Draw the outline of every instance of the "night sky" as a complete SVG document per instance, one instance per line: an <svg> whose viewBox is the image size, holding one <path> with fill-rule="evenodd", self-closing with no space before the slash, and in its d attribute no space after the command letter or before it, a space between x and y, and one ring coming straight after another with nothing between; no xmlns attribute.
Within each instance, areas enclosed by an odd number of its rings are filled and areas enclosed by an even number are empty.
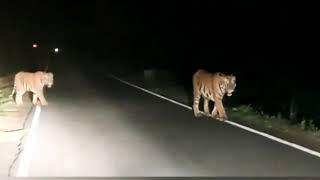
<svg viewBox="0 0 320 180"><path fill-rule="evenodd" d="M311 61L310 54L313 49L305 40L310 38L307 30L301 27L299 23L304 20L295 14L299 11L290 9L286 3L272 3L250 0L240 1L236 0L230 1L126 1L119 0L115 1L100 0L92 1L48 1L32 0L30 1L19 1L1 2L1 20L4 24L1 31L2 44L13 47L23 44L27 44L33 39L53 43L60 43L76 52L86 52L98 60L91 62L92 68L96 65L101 65L108 60L123 60L123 66L142 67L154 67L167 69L175 73L182 83L189 83L191 74L198 68L237 74L239 84L239 103L251 103L264 106L272 112L287 111L292 96L297 97L301 109L319 119L316 109L319 107L317 91L319 90L316 71L317 65Z"/></svg>
<svg viewBox="0 0 320 180"><path fill-rule="evenodd" d="M290 12L283 4L264 4L257 1L230 1L226 3L215 1L196 1L182 3L178 1L95 1L68 2L62 1L44 1L34 0L26 2L13 1L2 6L4 13L3 19L11 31L19 31L23 33L29 33L38 38L56 39L60 40L85 42L84 40L95 42L96 48L103 48L107 47L117 56L127 53L131 58L162 59L167 59L185 62L187 58L198 62L211 63L216 58L237 62L244 57L253 56L275 56L282 59L287 56L290 51L293 39L289 24Z"/></svg>

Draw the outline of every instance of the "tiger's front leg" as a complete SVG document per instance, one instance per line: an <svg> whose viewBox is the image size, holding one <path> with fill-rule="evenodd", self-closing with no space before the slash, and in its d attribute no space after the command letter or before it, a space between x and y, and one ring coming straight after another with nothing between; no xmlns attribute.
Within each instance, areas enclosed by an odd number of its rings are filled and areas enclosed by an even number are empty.
<svg viewBox="0 0 320 180"><path fill-rule="evenodd" d="M38 97L36 93L33 93L33 100L32 101L34 105L38 105L37 104Z"/></svg>
<svg viewBox="0 0 320 180"><path fill-rule="evenodd" d="M48 105L48 103L45 98L43 94L43 92L39 92L41 93L37 93L38 98L39 97L41 104L41 105L46 106Z"/></svg>
<svg viewBox="0 0 320 180"><path fill-rule="evenodd" d="M217 100L216 105L218 113L218 115L219 115L217 119L223 121L228 120L228 118L226 114L225 110L222 103L222 100L218 101Z"/></svg>
<svg viewBox="0 0 320 180"><path fill-rule="evenodd" d="M204 99L204 112L206 115L210 115L209 108L209 99L205 98Z"/></svg>

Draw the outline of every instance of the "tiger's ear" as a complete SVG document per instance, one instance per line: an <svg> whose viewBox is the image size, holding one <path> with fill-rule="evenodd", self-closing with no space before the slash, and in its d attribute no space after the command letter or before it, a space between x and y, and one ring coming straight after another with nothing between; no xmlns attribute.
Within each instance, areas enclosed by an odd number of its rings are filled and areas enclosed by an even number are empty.
<svg viewBox="0 0 320 180"><path fill-rule="evenodd" d="M231 76L231 82L234 83L236 82L236 76L232 75L234 76Z"/></svg>

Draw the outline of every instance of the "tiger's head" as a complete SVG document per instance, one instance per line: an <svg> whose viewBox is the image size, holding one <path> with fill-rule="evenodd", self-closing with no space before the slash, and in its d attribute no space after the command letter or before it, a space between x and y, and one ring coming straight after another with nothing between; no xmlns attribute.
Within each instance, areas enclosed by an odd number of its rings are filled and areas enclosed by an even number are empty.
<svg viewBox="0 0 320 180"><path fill-rule="evenodd" d="M225 75L223 76L225 84L226 84L226 88L227 96L232 96L233 92L235 91L236 85L236 77L232 74L230 75Z"/></svg>
<svg viewBox="0 0 320 180"><path fill-rule="evenodd" d="M42 75L41 79L41 83L44 85L45 85L49 88L51 88L54 82L54 77L53 73L49 72L44 72Z"/></svg>

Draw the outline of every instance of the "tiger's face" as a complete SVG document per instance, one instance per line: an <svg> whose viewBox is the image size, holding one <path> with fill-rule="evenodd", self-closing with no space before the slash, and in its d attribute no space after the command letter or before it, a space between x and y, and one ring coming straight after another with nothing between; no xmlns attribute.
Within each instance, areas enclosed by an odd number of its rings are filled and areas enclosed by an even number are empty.
<svg viewBox="0 0 320 180"><path fill-rule="evenodd" d="M236 77L233 75L227 75L229 76L225 76L225 81L227 85L226 88L227 96L232 96L233 92L235 91L236 85Z"/></svg>
<svg viewBox="0 0 320 180"><path fill-rule="evenodd" d="M46 84L48 88L51 88L52 87L54 82L54 78L53 73L49 73L51 72L47 73L44 73L43 75L42 82L45 86Z"/></svg>

